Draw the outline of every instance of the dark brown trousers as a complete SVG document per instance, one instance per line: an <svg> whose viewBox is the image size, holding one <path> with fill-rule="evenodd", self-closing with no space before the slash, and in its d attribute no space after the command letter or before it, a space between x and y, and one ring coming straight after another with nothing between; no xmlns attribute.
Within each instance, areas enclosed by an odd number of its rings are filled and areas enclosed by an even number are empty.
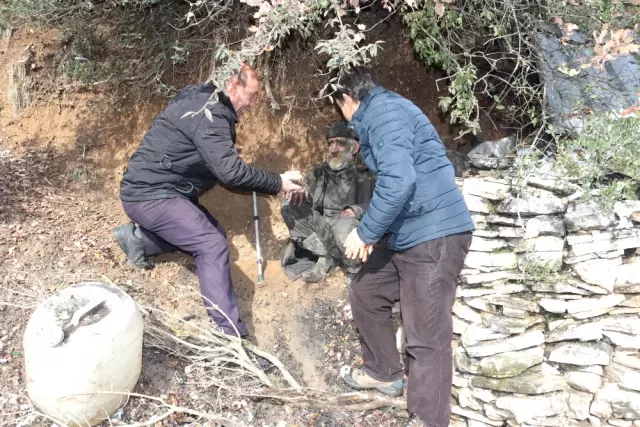
<svg viewBox="0 0 640 427"><path fill-rule="evenodd" d="M400 300L403 328L406 338L408 362L408 411L418 415L429 427L445 427L449 425L451 388L452 384L452 308L455 298L457 280L470 246L472 236L470 232L449 236L426 242L402 252L390 250L384 238L375 249L350 286L350 299L355 322L360 333L365 369L370 376L381 381L394 381L402 378L404 374L400 356L397 350L391 312L394 303Z"/></svg>

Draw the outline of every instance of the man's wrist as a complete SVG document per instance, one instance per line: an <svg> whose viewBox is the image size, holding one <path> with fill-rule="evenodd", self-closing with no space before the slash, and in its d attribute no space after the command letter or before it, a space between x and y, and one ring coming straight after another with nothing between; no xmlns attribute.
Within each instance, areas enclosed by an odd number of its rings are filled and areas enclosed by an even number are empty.
<svg viewBox="0 0 640 427"><path fill-rule="evenodd" d="M360 227L356 227L356 232L360 240L364 243L368 245L372 244L374 242L371 242L371 240L364 237L360 229ZM371 243L369 243L370 241Z"/></svg>
<svg viewBox="0 0 640 427"><path fill-rule="evenodd" d="M356 230L357 234L361 241L367 245L373 245L377 244L381 237L372 236L368 237L365 234L364 230L367 230L366 226L363 221L360 221L360 222L356 228Z"/></svg>
<svg viewBox="0 0 640 427"><path fill-rule="evenodd" d="M283 187L284 183L283 181L283 177L282 175L278 175L279 184L277 194L283 191Z"/></svg>

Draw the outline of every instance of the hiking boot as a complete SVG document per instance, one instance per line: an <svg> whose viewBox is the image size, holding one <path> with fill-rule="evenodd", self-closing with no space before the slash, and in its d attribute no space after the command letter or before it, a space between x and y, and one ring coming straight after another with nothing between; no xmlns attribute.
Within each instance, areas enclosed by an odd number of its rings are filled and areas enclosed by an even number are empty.
<svg viewBox="0 0 640 427"><path fill-rule="evenodd" d="M407 427L429 427L419 416L415 415L414 415L413 416L410 420L406 426Z"/></svg>
<svg viewBox="0 0 640 427"><path fill-rule="evenodd" d="M321 281L326 278L330 271L335 266L335 262L333 258L327 257L320 257L317 262L313 267L306 271L301 274L301 279L308 283L317 283Z"/></svg>
<svg viewBox="0 0 640 427"><path fill-rule="evenodd" d="M302 274L312 268L316 263L319 258L308 251L299 247L293 240L290 240L284 250L281 260L281 264L283 271L289 280L292 281L299 279Z"/></svg>
<svg viewBox="0 0 640 427"><path fill-rule="evenodd" d="M137 227L132 221L130 223L118 226L112 230L112 232L120 248L126 255L129 260L138 268L148 268L152 266L151 261L146 256L143 243Z"/></svg>
<svg viewBox="0 0 640 427"><path fill-rule="evenodd" d="M403 395L404 387L404 381L402 378L393 382L385 382L376 380L361 369L354 369L350 372L342 377L347 386L356 390L361 391L374 389L390 397L399 397Z"/></svg>

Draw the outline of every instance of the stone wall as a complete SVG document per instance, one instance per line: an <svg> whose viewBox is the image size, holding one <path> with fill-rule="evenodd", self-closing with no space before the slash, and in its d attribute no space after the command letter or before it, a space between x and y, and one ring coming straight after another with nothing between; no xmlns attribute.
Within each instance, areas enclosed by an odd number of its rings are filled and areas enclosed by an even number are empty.
<svg viewBox="0 0 640 427"><path fill-rule="evenodd" d="M577 189L573 184L532 177L523 191L514 191L510 180L487 177L472 177L458 181L476 223L472 246L463 270L454 308L454 381L452 426L640 426L640 254L640 202L618 202L611 214L593 203L578 202Z"/></svg>

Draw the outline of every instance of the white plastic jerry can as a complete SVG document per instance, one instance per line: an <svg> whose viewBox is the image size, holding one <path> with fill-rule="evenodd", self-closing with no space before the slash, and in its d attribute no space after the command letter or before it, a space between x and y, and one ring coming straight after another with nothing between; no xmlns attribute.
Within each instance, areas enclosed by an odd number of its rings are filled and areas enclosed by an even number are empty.
<svg viewBox="0 0 640 427"><path fill-rule="evenodd" d="M27 325L23 340L27 391L34 405L45 414L68 426L89 427L96 425L113 415L128 399L127 393L132 392L140 376L142 363L143 318L133 299L118 287L100 282L86 282L69 287L50 297L36 308Z"/></svg>

